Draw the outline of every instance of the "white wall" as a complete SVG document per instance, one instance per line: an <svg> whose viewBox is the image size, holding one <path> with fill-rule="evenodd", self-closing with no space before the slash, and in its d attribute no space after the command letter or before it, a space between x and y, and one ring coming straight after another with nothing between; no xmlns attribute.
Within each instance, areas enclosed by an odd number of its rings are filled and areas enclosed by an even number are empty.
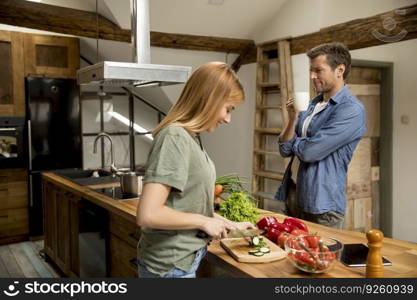
<svg viewBox="0 0 417 300"><path fill-rule="evenodd" d="M231 125L223 125L211 134L202 134L202 141L213 161L215 162L218 176L228 173L235 172L247 177L250 181L252 161L251 153L252 149L253 111L255 92L255 64L243 66L238 74L241 78L245 88L246 100L237 108L232 117ZM201 65L210 61L223 61L231 64L237 56L233 54L199 51L179 50L151 47L152 63L161 64L171 64L190 66L194 70ZM156 104L166 113L182 92L183 84L158 88L150 88L146 90L137 89L138 93L145 94L145 98ZM99 40L100 59L120 61L130 61L130 51L129 44ZM83 101L83 132L97 132L99 128L97 116L99 108L98 101ZM100 166L100 156L92 153L94 137L84 137L84 168L94 168ZM115 142L116 162L118 166L128 164L128 141L120 137L114 137ZM136 108L135 115L136 123L151 130L157 123L146 121L149 116L156 118L156 113L149 109L145 111ZM81 43L81 53L95 61L95 40L83 39ZM112 100L114 111L118 111L127 116L127 100L122 97L118 97ZM145 162L149 150L144 143L137 142L135 146L140 147L142 151L137 152L136 162ZM105 123L105 130L110 131L127 130L117 121L113 119Z"/></svg>
<svg viewBox="0 0 417 300"><path fill-rule="evenodd" d="M233 113L231 119L231 123L226 125L222 125L213 133L202 134L204 144L208 152L215 163L218 176L231 173L237 173L245 177L247 182L250 183L251 178L252 166L253 134L256 78L256 64L243 65L238 74L245 90L245 100L236 109ZM250 190L250 184L245 185Z"/></svg>
<svg viewBox="0 0 417 300"><path fill-rule="evenodd" d="M417 103L416 98L417 80L415 55L417 51L417 40L410 40L397 43L378 46L352 51L352 58L390 62L394 63L394 115L393 134L394 138L393 161L394 166L393 175L393 238L417 242L417 223L415 219L417 211L417 199L415 186L417 186L417 162L414 157L417 152ZM415 0L313 0L292 0L285 3L282 8L267 25L254 36L257 42L275 39L290 36L297 36L320 30L320 28L337 24L358 18L370 16L390 10L410 5L417 3ZM309 66L305 54L292 56L295 89L308 91L309 82L308 78ZM405 115L409 117L409 124L402 124L400 118Z"/></svg>

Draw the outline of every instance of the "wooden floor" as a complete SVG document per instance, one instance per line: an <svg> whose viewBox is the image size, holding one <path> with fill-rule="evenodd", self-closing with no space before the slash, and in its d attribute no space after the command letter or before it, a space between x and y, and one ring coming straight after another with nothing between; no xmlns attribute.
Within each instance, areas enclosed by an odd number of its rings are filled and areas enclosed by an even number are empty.
<svg viewBox="0 0 417 300"><path fill-rule="evenodd" d="M44 260L38 252L43 248L43 240L38 241L30 241L0 246L0 278L32 278L36 277L41 278L56 278L61 276L53 269L53 267Z"/></svg>

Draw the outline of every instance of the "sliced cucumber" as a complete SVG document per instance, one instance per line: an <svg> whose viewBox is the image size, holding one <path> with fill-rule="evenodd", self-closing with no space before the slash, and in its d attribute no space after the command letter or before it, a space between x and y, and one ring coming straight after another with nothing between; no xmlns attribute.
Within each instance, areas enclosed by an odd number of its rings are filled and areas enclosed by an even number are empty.
<svg viewBox="0 0 417 300"><path fill-rule="evenodd" d="M257 252L252 255L254 255L259 257L264 255L265 254L261 252Z"/></svg>
<svg viewBox="0 0 417 300"><path fill-rule="evenodd" d="M260 252L265 253L269 253L270 251L270 249L266 247L263 247L259 249Z"/></svg>
<svg viewBox="0 0 417 300"><path fill-rule="evenodd" d="M252 238L252 245L256 246L259 245L260 240L259 237L256 236Z"/></svg>
<svg viewBox="0 0 417 300"><path fill-rule="evenodd" d="M247 253L252 254L259 252L259 250L258 249L255 249L251 250Z"/></svg>

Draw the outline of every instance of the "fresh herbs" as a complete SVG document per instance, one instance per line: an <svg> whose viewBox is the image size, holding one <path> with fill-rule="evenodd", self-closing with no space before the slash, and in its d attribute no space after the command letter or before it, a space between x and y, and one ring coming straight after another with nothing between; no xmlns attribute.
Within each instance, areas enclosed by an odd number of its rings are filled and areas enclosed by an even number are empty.
<svg viewBox="0 0 417 300"><path fill-rule="evenodd" d="M227 174L223 176L217 178L215 182L215 185L221 185L223 188L219 195L222 193L232 194L231 193L243 191L247 192L242 185L246 183L246 182L244 177L242 177L235 173L231 173L233 174Z"/></svg>

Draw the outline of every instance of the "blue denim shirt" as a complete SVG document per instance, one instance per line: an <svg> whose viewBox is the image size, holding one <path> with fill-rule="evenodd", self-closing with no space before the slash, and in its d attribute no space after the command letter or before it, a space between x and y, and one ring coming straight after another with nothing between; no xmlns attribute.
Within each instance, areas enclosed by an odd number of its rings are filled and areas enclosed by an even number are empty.
<svg viewBox="0 0 417 300"><path fill-rule="evenodd" d="M362 103L350 93L347 85L331 97L327 106L312 118L305 137L301 137L302 125L307 116L312 113L316 104L324 98L322 94L311 100L307 111L300 113L296 128L295 136L288 142L279 142L279 153L284 157L295 155L299 158L300 164L297 175L296 190L298 205L305 213L318 214L334 211L344 214L346 206L345 191L348 166L354 151L360 139L366 132L365 109Z"/></svg>

